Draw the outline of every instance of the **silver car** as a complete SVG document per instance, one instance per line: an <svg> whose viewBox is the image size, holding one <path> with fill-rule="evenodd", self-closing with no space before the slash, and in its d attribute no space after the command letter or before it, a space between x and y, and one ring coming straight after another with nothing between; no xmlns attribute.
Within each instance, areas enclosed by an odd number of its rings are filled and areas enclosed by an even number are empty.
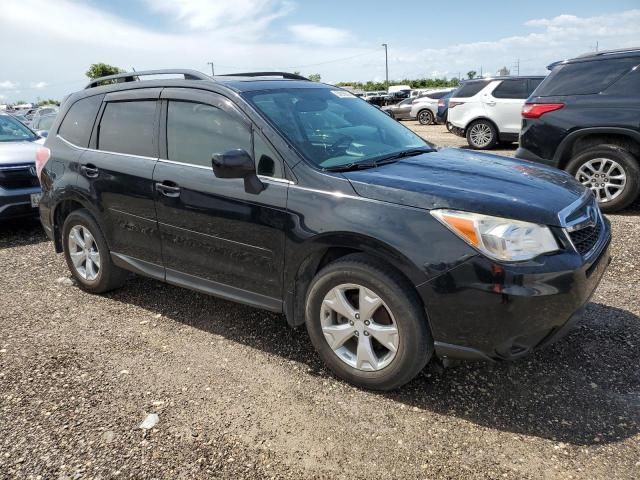
<svg viewBox="0 0 640 480"><path fill-rule="evenodd" d="M404 99L397 104L383 107L382 108L388 115L397 120L412 120L416 119L411 114L412 105L416 97Z"/></svg>
<svg viewBox="0 0 640 480"><path fill-rule="evenodd" d="M0 113L0 220L29 216L36 216L38 212L38 205L41 190L36 170L36 159L40 149L45 150L41 143L45 140L12 116Z"/></svg>

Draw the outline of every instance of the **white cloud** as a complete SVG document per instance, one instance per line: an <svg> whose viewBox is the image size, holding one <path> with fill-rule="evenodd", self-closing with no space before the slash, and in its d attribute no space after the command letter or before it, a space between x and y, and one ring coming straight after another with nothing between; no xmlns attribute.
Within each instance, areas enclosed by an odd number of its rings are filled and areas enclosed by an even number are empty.
<svg viewBox="0 0 640 480"><path fill-rule="evenodd" d="M38 89L42 89L48 86L48 83L43 81L41 81L39 82L31 83L30 86L31 88Z"/></svg>
<svg viewBox="0 0 640 480"><path fill-rule="evenodd" d="M0 81L0 90L15 90L19 85L19 83L8 80L4 81Z"/></svg>
<svg viewBox="0 0 640 480"><path fill-rule="evenodd" d="M293 5L287 0L236 0L232 1L190 0L144 0L153 11L169 15L193 30L206 30L210 31L219 28L240 27L244 30L249 26L254 29L264 27L275 19L289 13Z"/></svg>
<svg viewBox="0 0 640 480"><path fill-rule="evenodd" d="M289 31L293 34L294 40L316 45L327 46L336 46L343 45L352 39L351 33L346 30L311 24L300 24L296 25L292 25L288 27Z"/></svg>

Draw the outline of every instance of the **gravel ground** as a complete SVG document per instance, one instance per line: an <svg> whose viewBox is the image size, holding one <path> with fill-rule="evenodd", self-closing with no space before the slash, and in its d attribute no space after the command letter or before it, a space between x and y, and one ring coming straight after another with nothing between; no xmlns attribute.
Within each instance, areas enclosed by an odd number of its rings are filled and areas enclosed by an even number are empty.
<svg viewBox="0 0 640 480"><path fill-rule="evenodd" d="M140 277L132 277L124 288L103 296L90 296L73 285L62 256L56 256L37 223L13 223L0 226L0 478L374 478L378 479L417 478L552 478L625 479L640 478L640 301L637 288L640 280L640 209L610 216L614 228L613 261L583 320L564 340L517 362L500 364L463 364L444 369L432 364L414 381L396 392L381 394L359 390L335 379L319 362L304 330L289 330L282 316L223 301ZM456 137L442 132L442 127L425 127L426 137L441 145ZM138 427L149 414L158 414L159 422L149 431Z"/></svg>

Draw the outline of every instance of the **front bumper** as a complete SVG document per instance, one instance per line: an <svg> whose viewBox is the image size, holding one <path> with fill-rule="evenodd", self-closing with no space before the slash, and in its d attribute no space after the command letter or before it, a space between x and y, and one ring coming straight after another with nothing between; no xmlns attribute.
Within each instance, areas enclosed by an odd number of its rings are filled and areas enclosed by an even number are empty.
<svg viewBox="0 0 640 480"><path fill-rule="evenodd" d="M33 187L17 189L5 189L0 186L0 220L5 220L23 217L34 216L38 216L38 207L31 207L31 194L40 193L41 191L40 187Z"/></svg>
<svg viewBox="0 0 640 480"><path fill-rule="evenodd" d="M610 262L610 231L607 224L606 233L587 259L574 252L566 252L548 256L539 261L522 264L499 264L479 255L419 287L419 291L427 308L437 354L443 358L474 360L511 360L522 356L534 349L551 343L564 335L580 317Z"/></svg>

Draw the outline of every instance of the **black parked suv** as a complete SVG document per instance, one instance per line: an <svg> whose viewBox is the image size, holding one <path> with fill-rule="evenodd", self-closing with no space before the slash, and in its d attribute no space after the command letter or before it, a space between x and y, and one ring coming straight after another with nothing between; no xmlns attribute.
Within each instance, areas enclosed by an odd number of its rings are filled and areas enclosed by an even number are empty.
<svg viewBox="0 0 640 480"><path fill-rule="evenodd" d="M604 212L613 212L625 208L636 200L640 193L640 48L599 52L552 64L548 68L552 71L532 94L524 106L522 113L523 119L516 157L542 163L566 170L580 182L593 190Z"/></svg>
<svg viewBox="0 0 640 480"><path fill-rule="evenodd" d="M267 73L211 77L194 71L172 70L122 74L99 79L66 100L46 142L51 159L37 163L44 192L40 205L41 220L57 251L62 252L77 283L88 292L101 293L124 284L127 270L173 284L284 314L291 326L305 325L320 356L338 376L366 388L389 389L406 383L432 358L512 360L561 336L578 317L609 263L610 229L590 191L559 170L486 154L437 149L377 109L346 91L290 74ZM182 73L184 79L134 81L150 75ZM97 87L106 78L119 83Z"/></svg>

